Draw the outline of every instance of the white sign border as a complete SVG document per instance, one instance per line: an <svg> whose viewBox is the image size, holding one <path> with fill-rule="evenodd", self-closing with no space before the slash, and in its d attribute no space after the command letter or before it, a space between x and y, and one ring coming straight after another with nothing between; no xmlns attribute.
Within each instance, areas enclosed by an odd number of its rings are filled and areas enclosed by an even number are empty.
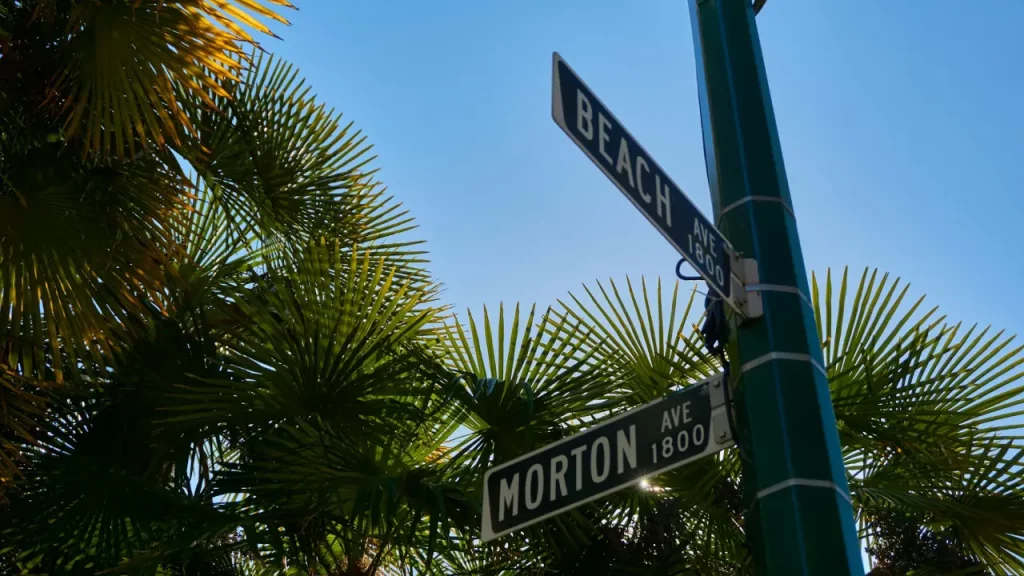
<svg viewBox="0 0 1024 576"><path fill-rule="evenodd" d="M532 451L488 470L484 475L483 488L483 501L481 531L481 542L487 542L507 534L527 527L625 488L637 482L633 481L618 485L579 501L574 502L523 523L496 533L492 532L490 528L491 521L488 494L488 480L491 475L516 463L570 441L581 435L604 427L633 413L647 408L670 399L672 395L684 393L690 389L703 385L711 386L714 381L721 380L722 386L729 385L724 380L724 371L712 376L691 384L685 388L670 395L613 416L592 427ZM728 408L724 400L716 406L713 393L708 444L704 451L689 458L658 469L649 474L654 475L666 472L708 455L721 451L734 445L733 437L728 418L716 418L716 415L723 415ZM715 423L724 421L727 432L727 439L721 442L717 442Z"/></svg>
<svg viewBox="0 0 1024 576"><path fill-rule="evenodd" d="M626 128L624 124L617 118L582 78L556 51L553 55L552 65L553 69L552 102L552 119L562 130L594 163L668 242L694 269L721 298L740 314L744 314L743 308L739 303L736 291L745 292L746 288L736 269L738 262L735 251L725 236L717 228L711 220L707 219L711 226L722 240L726 257L730 262L730 270L729 289L732 294L726 297L723 291L703 273L699 264L694 262L661 228L658 224L641 206L629 191L625 189L600 161L578 140L568 127L565 121L560 86L559 61L566 66L600 105L604 108L619 127L628 134L647 158L654 158ZM683 190L673 181L673 187L693 206L695 211L700 212ZM666 172L666 178L670 178Z"/></svg>

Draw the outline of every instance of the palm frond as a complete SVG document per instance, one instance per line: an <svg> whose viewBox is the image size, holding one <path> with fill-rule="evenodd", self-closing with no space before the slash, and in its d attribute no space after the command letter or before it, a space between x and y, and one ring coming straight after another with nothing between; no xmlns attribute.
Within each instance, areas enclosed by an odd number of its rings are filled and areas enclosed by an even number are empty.
<svg viewBox="0 0 1024 576"><path fill-rule="evenodd" d="M198 134L182 151L214 192L233 222L252 222L263 246L276 249L279 245L302 246L323 236L338 239L345 245L356 245L386 259L389 268L395 267L397 278L426 282L424 253L406 233L416 228L411 217L384 189L371 165L374 157L364 135L331 109L318 102L292 65L257 52L239 82L225 85L231 96L216 96L217 112L198 105L190 106Z"/></svg>
<svg viewBox="0 0 1024 576"><path fill-rule="evenodd" d="M68 15L66 45L70 58L54 84L51 99L66 115L65 128L69 137L81 134L87 149L123 158L126 151L132 156L150 141L162 146L169 142L179 144L181 129L194 130L184 109L185 103L176 91L181 91L213 108L212 94L228 96L221 82L237 79L244 63L235 56L243 53L244 44L255 44L255 40L242 26L267 34L274 34L255 15L287 24L286 20L266 4L291 7L287 0L139 0L134 2L106 0L99 2L76 2Z"/></svg>
<svg viewBox="0 0 1024 576"><path fill-rule="evenodd" d="M398 379L413 377L408 373L421 359L414 340L426 331L435 311L421 305L425 295L395 282L393 272L386 271L381 260L372 265L372 258L325 243L309 245L299 260L266 270L269 278L252 277L252 289L238 295L225 305L234 321L223 345L230 377L185 387L168 422L204 422L222 427L270 422L286 417L345 415L361 419L358 425L381 426L374 420L394 407L390 399L406 390Z"/></svg>
<svg viewBox="0 0 1024 576"><path fill-rule="evenodd" d="M585 299L571 294L568 302L560 302L558 317L572 319L582 324L588 337L583 349L595 351L595 361L624 396L623 409L644 404L719 370L719 362L705 351L694 308L695 290L684 300L677 281L670 293L664 293L660 281L651 288L642 278L638 286L627 278L622 289L612 280L606 286L598 282L595 290L584 286ZM677 528L687 541L676 543L677 558L651 570L700 569L701 573L734 574L746 560L741 524L742 508L738 502L739 459L730 451L647 480L653 488L625 490L612 494L594 515L597 525L620 528L633 525L655 508L669 506L676 510ZM563 549L570 558L576 553L569 542L563 542L555 553Z"/></svg>
<svg viewBox="0 0 1024 576"><path fill-rule="evenodd" d="M594 353L596 363L616 374L631 396L630 405L640 405L664 396L670 389L710 376L718 370L718 361L708 356L704 350L699 329L686 323L695 321L693 304L697 293L694 289L685 300L680 298L680 283L675 281L671 294L664 296L660 279L651 292L644 278L636 288L631 279L626 278L623 290L611 279L607 288L598 281L594 290L584 285L585 299L570 293L568 301L560 301L557 317L581 323L590 341L580 344Z"/></svg>
<svg viewBox="0 0 1024 576"><path fill-rule="evenodd" d="M0 504L4 499L4 495L8 487L13 486L16 480L21 477L19 466L23 461L22 451L26 445L34 445L44 429L47 401L47 384L24 377L0 362Z"/></svg>
<svg viewBox="0 0 1024 576"><path fill-rule="evenodd" d="M1014 383L1022 377L1023 346L1012 346L1013 337L972 328L963 333L961 325L946 326L931 310L920 314L921 298L907 309L900 309L908 288L897 291L899 282L891 283L864 272L856 292L852 314L847 314L843 304L833 307L831 277L826 282L824 306L815 281L814 295L820 325L823 311L826 320L821 327L833 396L833 402L843 444L849 448L846 466L856 472L890 454L918 454L923 457L966 458L971 455L963 449L984 439L1012 441L1019 426L1009 422L1022 403L1022 387ZM844 273L840 301L844 302L847 283ZM836 320L832 320L832 309L837 309ZM992 426L997 419L1002 426Z"/></svg>
<svg viewBox="0 0 1024 576"><path fill-rule="evenodd" d="M224 315L219 313L224 303L245 286L251 273L264 265L265 252L260 246L254 230L243 223L232 222L227 211L217 201L217 196L202 179L197 178L192 196L182 217L167 223L168 233L159 249L165 256L165 276L163 289L154 298L154 304L186 326L205 338L213 338L216 323L225 321Z"/></svg>
<svg viewBox="0 0 1024 576"><path fill-rule="evenodd" d="M606 412L615 405L614 384L600 376L591 352L582 347L582 329L556 317L550 310L535 322L535 307L522 319L518 304L512 315L510 326L506 326L504 307L499 308L495 326L485 307L481 326L470 311L466 326L457 321L447 325L440 346L453 373L461 375L453 392L465 415L462 425L471 431L456 450L458 459L472 452L481 472L488 463L505 461L577 430L588 417Z"/></svg>
<svg viewBox="0 0 1024 576"><path fill-rule="evenodd" d="M96 572L113 567L167 539L186 540L184 547L212 532L222 533L243 522L184 494L168 481L172 474L160 449L153 449L145 413L151 409L145 397L130 389L70 396L49 405L46 435L22 451L28 464L22 466L22 476L10 493L10 502L0 523L1 538L15 548L22 563L37 564L40 571L63 573L89 568Z"/></svg>
<svg viewBox="0 0 1024 576"><path fill-rule="evenodd" d="M833 403L853 495L865 534L872 518L885 509L899 508L941 526L954 526L962 544L988 566L1017 573L1024 568L1016 563L1024 552L1023 529L1024 489L1017 480L1021 473L1020 415L1024 389L1019 383L1024 348L1001 332L950 325L933 309L923 309L923 297L904 306L909 288L875 271L864 271L853 292L852 306L848 304L850 285L844 270L836 302L831 274L827 275L822 296L816 277L812 277L813 300L832 390Z"/></svg>
<svg viewBox="0 0 1024 576"><path fill-rule="evenodd" d="M189 186L164 162L155 158L123 165L85 168L56 153L56 144L24 150L4 150L0 157L0 352L0 359L23 375L58 381L109 365L120 340L110 331L128 326L162 284L162 254L155 248L165 236L166 226L185 208L181 201Z"/></svg>
<svg viewBox="0 0 1024 576"><path fill-rule="evenodd" d="M223 375L183 383L167 395L162 424L169 431L199 430L227 438L239 457L220 464L212 479L215 497L234 499L268 526L280 526L288 538L276 543L270 534L253 533L247 537L264 539L284 557L318 565L354 561L367 555L375 563L387 556L389 543L404 537L426 515L434 532L445 517L459 517L459 496L436 472L439 446L453 426L439 415L445 410L441 399L444 374L426 347L436 310L423 304L430 294L411 289L408 282L398 283L379 258L323 241L290 256L262 262L262 270L222 300L227 320L218 328ZM370 540L382 542L373 553L367 552ZM335 543L325 548L324 537Z"/></svg>

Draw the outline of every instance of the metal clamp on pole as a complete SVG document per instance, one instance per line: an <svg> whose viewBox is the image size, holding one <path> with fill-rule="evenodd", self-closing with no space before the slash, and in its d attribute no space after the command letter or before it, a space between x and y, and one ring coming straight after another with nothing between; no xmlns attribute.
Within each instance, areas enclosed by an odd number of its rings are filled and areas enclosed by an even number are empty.
<svg viewBox="0 0 1024 576"><path fill-rule="evenodd" d="M730 253L730 264L733 272L731 292L740 312L745 320L757 319L763 316L763 303L761 293L756 287L759 283L759 274L757 260L750 258L743 258L735 253ZM748 286L754 288L748 290Z"/></svg>

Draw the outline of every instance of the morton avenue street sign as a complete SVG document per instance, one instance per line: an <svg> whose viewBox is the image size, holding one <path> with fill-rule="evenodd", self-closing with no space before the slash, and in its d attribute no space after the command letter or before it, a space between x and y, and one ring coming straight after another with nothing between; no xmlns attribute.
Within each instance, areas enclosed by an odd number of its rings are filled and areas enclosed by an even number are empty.
<svg viewBox="0 0 1024 576"><path fill-rule="evenodd" d="M655 475L732 446L733 438L727 414L722 373L653 402L607 419L594 427L492 468L485 473L482 524L482 541L487 541L538 522L611 493L650 475Z"/></svg>

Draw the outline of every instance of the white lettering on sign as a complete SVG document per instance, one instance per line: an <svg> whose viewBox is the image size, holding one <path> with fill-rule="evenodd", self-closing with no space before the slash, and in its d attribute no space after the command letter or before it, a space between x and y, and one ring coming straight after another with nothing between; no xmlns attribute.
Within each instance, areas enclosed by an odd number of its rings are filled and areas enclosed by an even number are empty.
<svg viewBox="0 0 1024 576"><path fill-rule="evenodd" d="M525 510L536 510L545 500L551 502L571 495L566 480L566 474L574 463L575 481L575 492L583 491L585 475L589 474L590 484L599 484L611 478L613 455L615 459L615 470L617 474L629 473L638 467L636 433L636 426L631 424L628 428L596 437L589 445L577 446L570 451L571 459L563 454L552 456L550 460L532 464L523 478L518 471L509 478L502 478L499 485L498 522L504 521L506 516L513 517L519 515L520 491L525 495ZM589 450L589 463L584 463L584 456ZM680 417L686 419L684 410Z"/></svg>
<svg viewBox="0 0 1024 576"><path fill-rule="evenodd" d="M621 174L624 167L630 186L635 188L632 166L627 141L623 136L620 140L619 149L616 166L616 171Z"/></svg>
<svg viewBox="0 0 1024 576"><path fill-rule="evenodd" d="M619 430L617 434L617 445L618 449L617 456L617 472L621 475L624 471L624 458L628 460L630 469L633 469L637 467L636 458L635 425L629 426L629 438L627 439L624 431Z"/></svg>
<svg viewBox="0 0 1024 576"><path fill-rule="evenodd" d="M612 135L616 127L613 120L598 110L596 120L593 106L587 95L581 89L576 90L576 131L581 138L589 142L594 141L596 121L597 152L604 162L610 172L614 172L617 178L624 178L623 185L635 191L641 200L649 206L654 201L658 218L663 221L665 228L672 228L671 204L672 190L667 177L663 177L659 170L654 170L654 194L644 188L644 173L651 174L650 164L638 147L631 149L628 138L620 135L616 150L612 151L611 147L616 145L611 142Z"/></svg>
<svg viewBox="0 0 1024 576"><path fill-rule="evenodd" d="M660 175L656 173L656 182L657 210L658 216L664 219L667 228L671 228L670 191L667 181L662 188Z"/></svg>
<svg viewBox="0 0 1024 576"><path fill-rule="evenodd" d="M583 466L582 462L583 458L583 453L588 448L585 445L572 449L570 453L575 457L575 480L576 478L575 487L576 491L582 490L583 484Z"/></svg>
<svg viewBox="0 0 1024 576"><path fill-rule="evenodd" d="M609 442L607 438L602 436L595 441L591 452L591 476L593 481L598 483L603 481L607 478L610 471L610 461ZM603 461L601 465L601 472L598 471L598 450L600 447L603 454Z"/></svg>
<svg viewBox="0 0 1024 576"><path fill-rule="evenodd" d="M690 402L686 402L663 412L663 418L661 428L662 433L680 426L680 424L688 424L691 418L689 414Z"/></svg>
<svg viewBox="0 0 1024 576"><path fill-rule="evenodd" d="M560 496L566 496L568 493L565 480L565 474L568 468L568 459L563 455L557 455L551 461L551 475L550 500L554 501L559 495L556 491L556 485L560 488Z"/></svg>
<svg viewBox="0 0 1024 576"><path fill-rule="evenodd" d="M675 454L684 452L691 448L691 445L696 447L700 446L704 443L706 436L706 431L703 424L697 424L690 428L685 428L674 434L670 433L650 445L652 456L652 463L657 464L660 460L672 458Z"/></svg>
<svg viewBox="0 0 1024 576"><path fill-rule="evenodd" d="M499 522L504 519L506 507L511 508L511 515L514 516L518 514L519 510L519 474L517 473L512 476L510 485L508 479L502 479L500 483L499 500L500 503L498 516Z"/></svg>
<svg viewBox="0 0 1024 576"><path fill-rule="evenodd" d="M713 290L726 299L732 307L742 312L742 295L733 295L734 284L730 279L730 269L737 264L727 240L687 197L635 138L556 53L554 57L552 107L552 116L556 123L586 154L629 200L694 268Z"/></svg>
<svg viewBox="0 0 1024 576"><path fill-rule="evenodd" d="M598 135L599 139L598 144L599 148L599 152L609 165L613 165L613 161L605 149L605 143L609 141L610 137L608 131L612 126L609 120L604 115L599 112L598 115Z"/></svg>
<svg viewBox="0 0 1024 576"><path fill-rule="evenodd" d="M588 140L593 140L592 107L589 100L582 91L577 90L577 131ZM584 127L584 119L586 122Z"/></svg>
<svg viewBox="0 0 1024 576"><path fill-rule="evenodd" d="M543 500L544 492L544 479L543 466L538 463L531 466L527 472L525 490L527 509L532 510L537 508ZM537 480L533 481L534 477Z"/></svg>
<svg viewBox="0 0 1024 576"><path fill-rule="evenodd" d="M643 157L638 155L636 159L636 184L637 190L641 198L648 204L652 201L652 197L648 194L646 194L643 188L643 171L650 172L649 167L646 161Z"/></svg>
<svg viewBox="0 0 1024 576"><path fill-rule="evenodd" d="M696 261L694 264L709 277L714 278L719 285L724 285L724 272L719 262L719 248L716 244L717 240L714 232L700 222L695 216L691 233L687 235L690 252Z"/></svg>

